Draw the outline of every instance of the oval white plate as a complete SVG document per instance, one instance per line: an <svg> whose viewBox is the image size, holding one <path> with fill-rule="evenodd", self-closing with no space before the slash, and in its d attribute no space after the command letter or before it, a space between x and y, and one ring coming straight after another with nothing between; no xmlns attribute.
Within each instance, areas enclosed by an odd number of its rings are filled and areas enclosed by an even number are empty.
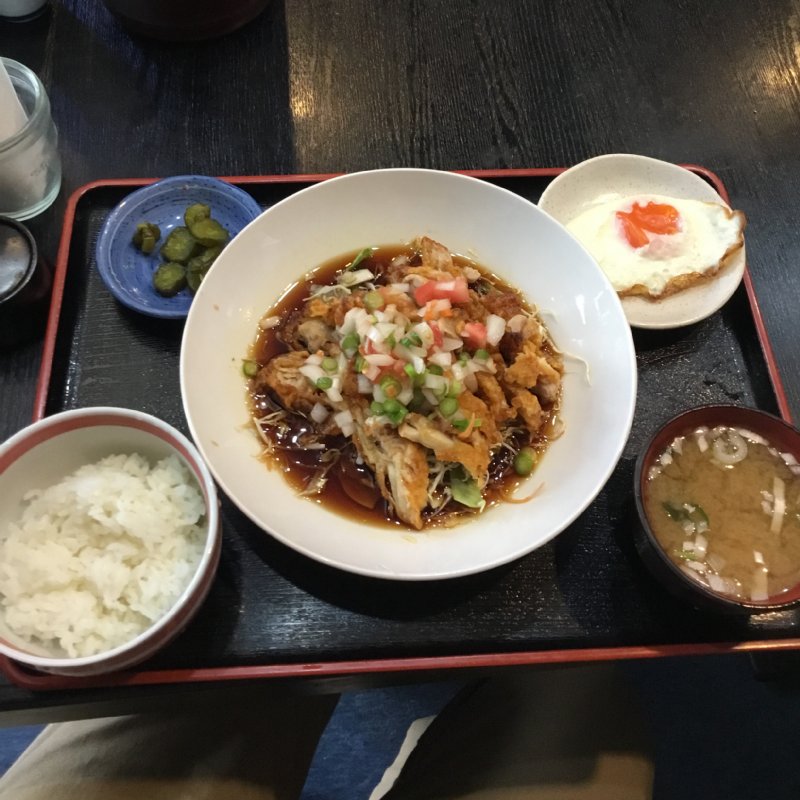
<svg viewBox="0 0 800 800"><path fill-rule="evenodd" d="M538 204L539 208L563 224L567 224L600 196L610 194L626 196L641 194L654 194L726 204L712 186L696 174L675 164L643 156L630 154L610 154L589 159L570 168L553 180L543 193ZM621 300L629 324L639 328L662 329L680 327L697 322L711 315L724 305L736 290L743 276L746 262L744 246L713 279L655 302L639 297L628 297Z"/></svg>
<svg viewBox="0 0 800 800"><path fill-rule="evenodd" d="M401 169L358 173L333 179L299 192L266 211L231 242L209 272L195 298L186 324L181 353L181 387L185 412L194 439L222 488L250 519L284 543L321 562L364 575L409 580L448 578L482 571L519 558L556 536L588 506L611 474L627 438L635 405L636 369L631 333L617 296L593 259L556 221L519 196L479 180L445 172ZM296 496L277 470L269 471L258 458L260 443L249 423L241 364L256 333L258 321L290 284L309 270L338 255L370 245L407 242L425 233L457 252L469 255L522 290L542 311L558 346L589 364L570 360L564 383L563 415L567 431L551 447L538 470L520 490L520 497L545 483L539 497L526 504L502 504L456 527L423 532L369 525L333 513L317 502Z"/></svg>

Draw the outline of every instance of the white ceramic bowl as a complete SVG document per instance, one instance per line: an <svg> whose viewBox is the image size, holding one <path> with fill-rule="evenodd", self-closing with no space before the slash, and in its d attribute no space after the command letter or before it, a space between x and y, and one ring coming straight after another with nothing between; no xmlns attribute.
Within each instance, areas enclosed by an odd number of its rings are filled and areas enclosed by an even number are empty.
<svg viewBox="0 0 800 800"><path fill-rule="evenodd" d="M7 627L0 606L0 653L45 672L74 676L96 675L128 667L147 658L180 633L201 605L212 583L219 559L221 541L216 488L209 472L194 446L177 430L148 414L119 408L96 407L68 411L45 418L21 430L0 446L0 531L19 516L23 494L34 488L43 488L56 483L79 467L115 453L140 453L152 461L175 454L189 467L203 492L206 508L206 539L202 557L190 582L167 614L138 636L125 644L95 655L71 658L53 655L44 648L31 645L15 636Z"/></svg>
<svg viewBox="0 0 800 800"><path fill-rule="evenodd" d="M615 292L593 259L558 223L519 196L479 180L445 172L398 169L359 173L329 180L293 195L265 212L230 243L203 281L187 320L181 352L181 384L184 406L193 437L222 488L249 518L288 546L327 564L369 576L410 580L447 578L478 572L517 559L555 537L589 505L614 469L629 432L635 403L636 367L630 330ZM543 481L545 490L530 504L502 504L454 528L419 533L366 525L336 514L316 502L297 497L277 470L269 471L259 459L260 443L249 422L241 364L255 336L259 319L301 275L329 259L364 246L406 242L425 233L457 252L470 256L517 287L541 310L558 347L588 364L570 358L563 393L564 435L553 444L520 496Z"/></svg>
<svg viewBox="0 0 800 800"><path fill-rule="evenodd" d="M642 194L655 194L678 198L727 204L709 183L698 175L672 163L635 154L609 154L589 159L570 168L557 177L542 193L538 206L565 226L601 196L612 194L627 196ZM745 249L743 246L713 279L655 302L639 297L623 297L622 306L631 325L639 328L662 329L679 327L695 323L713 314L728 301L742 280L746 262Z"/></svg>

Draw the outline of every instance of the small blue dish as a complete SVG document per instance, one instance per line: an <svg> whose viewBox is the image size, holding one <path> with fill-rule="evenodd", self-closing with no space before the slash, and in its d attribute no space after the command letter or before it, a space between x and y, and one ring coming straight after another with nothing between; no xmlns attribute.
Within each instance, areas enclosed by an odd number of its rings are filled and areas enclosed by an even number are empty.
<svg viewBox="0 0 800 800"><path fill-rule="evenodd" d="M148 315L168 319L186 318L194 296L187 288L172 297L163 297L155 291L152 281L153 273L162 261L158 251L173 228L184 225L184 211L192 203L203 203L211 206L211 215L229 232L231 239L263 211L250 195L235 186L211 177L191 175L170 177L134 191L115 207L102 226L95 251L97 268L104 283L113 296L126 307ZM161 235L154 252L147 256L131 243L137 224L143 221L153 222L160 227Z"/></svg>

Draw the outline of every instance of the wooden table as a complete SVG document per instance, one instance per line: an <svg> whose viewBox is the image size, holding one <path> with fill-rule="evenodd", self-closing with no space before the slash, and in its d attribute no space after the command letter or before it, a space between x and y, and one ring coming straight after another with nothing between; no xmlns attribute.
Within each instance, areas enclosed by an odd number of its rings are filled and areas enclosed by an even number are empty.
<svg viewBox="0 0 800 800"><path fill-rule="evenodd" d="M39 20L23 24L0 23L0 54L22 61L40 75L48 91L59 132L64 178L57 204L29 224L45 256L54 260L66 199L75 188L93 179L190 173L229 175L332 172L396 166L468 169L567 165L606 152L636 152L676 162L700 163L716 172L726 184L735 206L746 211L749 266L793 414L800 415L800 350L797 346L800 247L795 210L798 167L800 3L745 0L607 2L520 0L400 0L391 4L354 0L275 0L265 13L243 29L216 41L199 44L165 44L129 36L97 0L60 0ZM30 421L41 342L0 356L0 437L5 438ZM158 689L35 696L0 682L0 709L12 718L57 706L167 696Z"/></svg>

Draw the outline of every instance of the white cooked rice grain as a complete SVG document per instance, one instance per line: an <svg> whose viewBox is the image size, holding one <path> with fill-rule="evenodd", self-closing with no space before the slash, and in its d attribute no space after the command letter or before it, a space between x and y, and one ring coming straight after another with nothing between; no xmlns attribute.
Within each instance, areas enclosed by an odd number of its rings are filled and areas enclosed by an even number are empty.
<svg viewBox="0 0 800 800"><path fill-rule="evenodd" d="M51 487L26 493L21 518L8 526L0 543L0 601L9 630L25 640L72 657L92 655L122 645L145 630L169 610L191 580L202 555L205 540L203 495L191 471L173 454L152 466L145 457L137 454L113 455L83 467Z"/></svg>

